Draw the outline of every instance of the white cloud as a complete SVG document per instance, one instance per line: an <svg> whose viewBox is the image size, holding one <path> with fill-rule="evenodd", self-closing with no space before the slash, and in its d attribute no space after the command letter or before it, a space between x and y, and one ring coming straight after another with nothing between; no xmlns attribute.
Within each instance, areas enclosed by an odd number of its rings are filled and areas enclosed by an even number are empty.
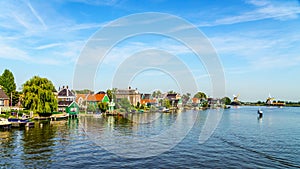
<svg viewBox="0 0 300 169"><path fill-rule="evenodd" d="M241 74L259 70L292 67L300 65L299 58L299 53L296 47L299 44L300 36L293 33L287 32L283 33L270 30L269 31L265 30L267 31L253 33L243 32L243 34L236 32L229 34L224 35L210 38L216 49L219 54L224 62L230 65L235 65L235 67L231 67L226 69L226 73L235 74Z"/></svg>
<svg viewBox="0 0 300 169"><path fill-rule="evenodd" d="M6 59L18 60L27 61L31 60L31 59L28 55L24 50L20 50L20 49L9 46L5 44L1 44L0 42L0 57Z"/></svg>
<svg viewBox="0 0 300 169"><path fill-rule="evenodd" d="M27 3L27 4L31 11L34 15L39 21L43 26L45 30L46 28L47 30L47 27L45 23L41 17L37 12L32 6L29 0Z"/></svg>
<svg viewBox="0 0 300 169"><path fill-rule="evenodd" d="M274 2L262 0L263 1L253 0L249 0L251 1L247 1L247 2L255 7L255 9L250 11L244 12L239 15L226 17L224 18L218 19L213 22L207 23L202 23L197 26L202 27L211 26L226 25L240 23L254 21L266 19L277 19L282 20L293 19L298 18L298 14L300 13L300 9L299 5L297 1L290 1Z"/></svg>

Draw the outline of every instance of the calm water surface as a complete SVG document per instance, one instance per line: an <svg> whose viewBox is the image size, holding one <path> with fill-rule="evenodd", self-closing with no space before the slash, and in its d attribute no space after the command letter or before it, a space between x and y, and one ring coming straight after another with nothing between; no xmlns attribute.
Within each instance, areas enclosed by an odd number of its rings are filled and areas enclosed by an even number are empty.
<svg viewBox="0 0 300 169"><path fill-rule="evenodd" d="M89 132L102 137L121 135L120 138L125 136L134 139L140 136L145 137L158 134L163 131L168 129L178 116L176 113L164 114L159 114L158 118L150 123L138 124L127 120L111 117L107 118L81 117L77 120L73 120L53 122L37 123L34 128L26 129L22 130L16 129L9 131L0 131L0 168L78 168L82 167L89 168L126 168L131 167L164 168L247 168L300 168L300 108L275 108L262 107L264 114L263 119L257 119L257 107L242 107L238 108L232 108L224 111L222 118L217 128L211 137L203 144L198 144L198 138L207 115L208 111L192 112L188 113L199 113L195 124L187 136L181 142L171 149L157 156L142 158L122 158L106 150L93 141L83 128L86 127L95 128ZM131 119L149 119L150 115L145 113L132 116ZM116 144L112 146L120 147ZM157 140L158 143L163 140Z"/></svg>

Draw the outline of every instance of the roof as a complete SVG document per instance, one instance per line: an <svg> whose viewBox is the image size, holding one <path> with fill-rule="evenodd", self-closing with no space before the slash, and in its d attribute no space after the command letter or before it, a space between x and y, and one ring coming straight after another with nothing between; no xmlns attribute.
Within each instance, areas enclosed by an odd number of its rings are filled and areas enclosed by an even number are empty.
<svg viewBox="0 0 300 169"><path fill-rule="evenodd" d="M74 98L75 95L72 91L67 88L65 88L61 89L58 93L58 96L66 96L64 97L73 96Z"/></svg>
<svg viewBox="0 0 300 169"><path fill-rule="evenodd" d="M85 100L88 94L76 94L76 99L75 99L78 104L78 102L79 98L83 98L81 99Z"/></svg>
<svg viewBox="0 0 300 169"><path fill-rule="evenodd" d="M101 102L105 95L106 94L94 94L92 95L88 95L87 100L88 101L89 101L92 102L90 101L97 102Z"/></svg>
<svg viewBox="0 0 300 169"><path fill-rule="evenodd" d="M142 99L141 102L141 104L152 103L156 103L156 100L150 99Z"/></svg>
<svg viewBox="0 0 300 169"><path fill-rule="evenodd" d="M192 98L192 102L195 103L197 103L201 100L198 98Z"/></svg>
<svg viewBox="0 0 300 169"><path fill-rule="evenodd" d="M0 89L0 98L3 99L9 99L9 98L1 88Z"/></svg>
<svg viewBox="0 0 300 169"><path fill-rule="evenodd" d="M141 98L146 99L151 99L151 94L141 94Z"/></svg>
<svg viewBox="0 0 300 169"><path fill-rule="evenodd" d="M173 100L177 99L177 94L169 94L171 93L167 94L167 96L166 96L169 100Z"/></svg>

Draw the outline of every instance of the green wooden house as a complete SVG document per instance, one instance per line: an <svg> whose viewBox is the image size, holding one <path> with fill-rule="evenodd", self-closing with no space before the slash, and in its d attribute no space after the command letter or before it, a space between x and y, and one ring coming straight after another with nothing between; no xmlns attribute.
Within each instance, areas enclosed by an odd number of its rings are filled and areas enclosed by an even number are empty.
<svg viewBox="0 0 300 169"><path fill-rule="evenodd" d="M67 113L72 116L74 115L78 115L79 113L79 108L78 104L74 101L67 107L66 108L66 113Z"/></svg>

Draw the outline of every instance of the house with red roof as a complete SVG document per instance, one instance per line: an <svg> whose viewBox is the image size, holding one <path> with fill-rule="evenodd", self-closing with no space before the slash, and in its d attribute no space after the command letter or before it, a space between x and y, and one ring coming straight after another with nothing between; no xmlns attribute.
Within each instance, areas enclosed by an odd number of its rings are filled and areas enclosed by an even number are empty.
<svg viewBox="0 0 300 169"><path fill-rule="evenodd" d="M76 95L76 99L75 99L80 108L82 109L86 108L88 104L92 104L96 106L97 104L101 102L104 103L108 103L110 100L108 96L105 93L101 92L100 93L94 94L78 94Z"/></svg>
<svg viewBox="0 0 300 169"><path fill-rule="evenodd" d="M9 105L9 98L5 93L1 87L0 88L0 107L8 107Z"/></svg>

